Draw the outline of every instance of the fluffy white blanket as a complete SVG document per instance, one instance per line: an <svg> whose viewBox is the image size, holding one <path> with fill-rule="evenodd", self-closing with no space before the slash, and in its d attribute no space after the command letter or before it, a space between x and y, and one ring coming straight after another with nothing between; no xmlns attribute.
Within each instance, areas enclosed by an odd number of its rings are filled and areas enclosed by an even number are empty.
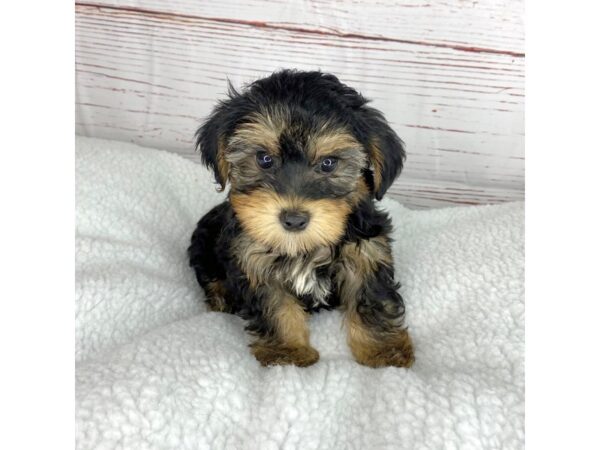
<svg viewBox="0 0 600 450"><path fill-rule="evenodd" d="M221 199L206 170L175 155L117 142L78 138L76 160L77 203L76 394L76 440L78 448L243 449L516 449L524 446L524 302L523 204L412 211L389 199L381 204L394 216L394 257L407 308L407 319L415 344L416 362L411 369L369 369L354 362L348 350L339 311L323 312L311 318L312 342L322 356L317 364L308 368L284 367L262 368L249 352L241 318L207 311L192 272L187 265L186 250L191 232L200 216Z"/></svg>

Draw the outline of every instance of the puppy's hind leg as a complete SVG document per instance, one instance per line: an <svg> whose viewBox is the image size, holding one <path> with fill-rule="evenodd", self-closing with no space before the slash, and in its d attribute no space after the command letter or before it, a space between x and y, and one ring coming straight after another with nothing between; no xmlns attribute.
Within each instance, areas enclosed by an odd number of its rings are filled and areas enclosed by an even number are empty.
<svg viewBox="0 0 600 450"><path fill-rule="evenodd" d="M230 313L231 309L225 299L226 292L222 280L215 280L207 283L204 288L206 296L206 303L211 311L216 312L221 312Z"/></svg>
<svg viewBox="0 0 600 450"><path fill-rule="evenodd" d="M222 254L228 243L227 239L223 239L222 231L229 219L230 209L228 202L216 206L199 221L191 239L190 245L188 249L189 264L194 270L198 282L202 287L205 293L206 302L210 310L220 312L231 312L231 307L226 300L226 290L225 286L226 272L223 262Z"/></svg>

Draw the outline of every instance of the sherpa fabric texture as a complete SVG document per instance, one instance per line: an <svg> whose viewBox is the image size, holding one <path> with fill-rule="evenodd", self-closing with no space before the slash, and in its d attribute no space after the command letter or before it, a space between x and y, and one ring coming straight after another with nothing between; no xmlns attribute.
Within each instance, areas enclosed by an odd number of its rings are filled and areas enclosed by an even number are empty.
<svg viewBox="0 0 600 450"><path fill-rule="evenodd" d="M524 447L524 292L523 203L414 211L388 199L380 205L392 214L395 227L394 259L407 309L407 319L414 341L417 362L409 369L388 368L372 369L358 365L349 354L340 311L323 312L311 318L311 338L322 359L309 368L283 367L262 368L250 353L242 319L234 316L206 311L201 290L187 264L186 247L197 220L224 196L216 193L211 175L203 168L176 155L122 143L78 137L76 157L77 233L76 360L76 448L173 449L516 449Z"/></svg>

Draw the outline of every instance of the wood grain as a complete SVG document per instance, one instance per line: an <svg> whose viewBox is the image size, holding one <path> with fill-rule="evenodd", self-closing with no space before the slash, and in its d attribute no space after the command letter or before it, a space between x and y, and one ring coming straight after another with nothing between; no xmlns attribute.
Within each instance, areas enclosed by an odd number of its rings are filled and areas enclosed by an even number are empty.
<svg viewBox="0 0 600 450"><path fill-rule="evenodd" d="M459 204L495 203L523 198L524 184L523 112L524 106L524 62L520 2L494 1L482 2L414 2L396 7L392 1L360 3L360 10L354 2L303 1L286 3L254 1L233 7L233 2L164 2L119 0L100 4L78 3L76 9L77 133L136 142L143 145L171 150L197 161L192 142L194 130L225 91L227 77L237 87L282 67L329 70L373 100L373 106L382 110L407 145L409 155L404 174L389 192L409 206L420 207Z"/></svg>
<svg viewBox="0 0 600 450"><path fill-rule="evenodd" d="M505 54L520 57L524 56L523 15L523 2L511 0L455 1L442 0L374 1L338 0L280 1L251 0L243 2L236 0L227 0L216 2L206 2L194 0L159 1L153 0L106 0L81 4L111 6L119 9L192 19L204 18L216 21L245 24L269 29L279 29L342 37L357 37L361 39L403 42L429 46L445 47L468 52L484 52Z"/></svg>

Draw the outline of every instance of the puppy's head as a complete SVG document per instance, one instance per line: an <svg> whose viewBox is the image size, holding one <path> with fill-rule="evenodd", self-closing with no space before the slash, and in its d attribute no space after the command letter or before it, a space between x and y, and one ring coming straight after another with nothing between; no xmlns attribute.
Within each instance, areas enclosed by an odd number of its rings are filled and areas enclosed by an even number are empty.
<svg viewBox="0 0 600 450"><path fill-rule="evenodd" d="M218 105L197 133L197 144L205 164L214 170L216 179L224 190L228 181L231 185L230 202L242 226L254 239L283 254L293 255L312 250L319 246L335 244L343 236L348 215L361 200L372 198L381 199L401 170L405 154L402 142L390 127L380 112L367 106L367 100L356 91L340 82L335 76L316 72L282 71L252 83L241 94L230 88L229 98Z"/></svg>

